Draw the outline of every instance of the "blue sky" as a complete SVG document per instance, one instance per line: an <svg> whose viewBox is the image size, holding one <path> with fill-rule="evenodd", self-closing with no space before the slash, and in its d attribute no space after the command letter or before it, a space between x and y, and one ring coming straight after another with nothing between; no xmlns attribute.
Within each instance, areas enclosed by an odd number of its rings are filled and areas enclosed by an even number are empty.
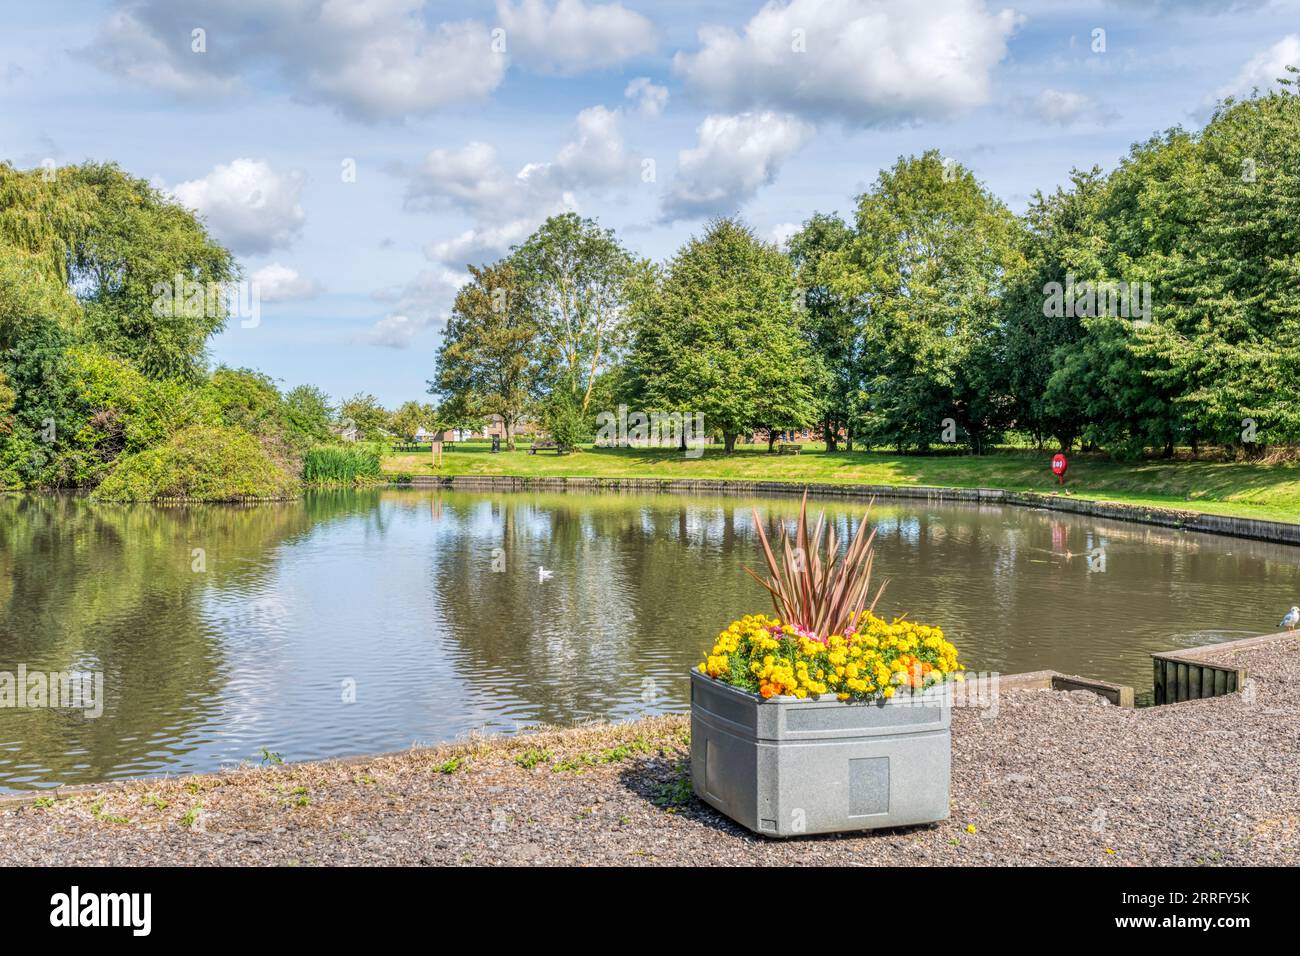
<svg viewBox="0 0 1300 956"><path fill-rule="evenodd" d="M496 259L550 213L569 208L597 218L638 254L665 259L711 215L738 212L762 235L778 240L815 211L853 212L854 197L899 156L934 148L966 165L1013 209L1022 210L1031 192L1063 183L1072 167L1113 166L1133 143L1170 126L1199 127L1216 97L1270 84L1286 62L1300 62L1300 4L1293 2L1173 2L985 3L974 0L793 0L767 4L561 0L437 3L408 0L133 0L129 2L5 3L0 9L0 158L22 166L113 159L201 212L262 291L262 321L249 329L234 321L212 344L213 361L262 369L288 387L310 381L338 397L369 390L390 406L424 395L442 325L466 262Z"/></svg>

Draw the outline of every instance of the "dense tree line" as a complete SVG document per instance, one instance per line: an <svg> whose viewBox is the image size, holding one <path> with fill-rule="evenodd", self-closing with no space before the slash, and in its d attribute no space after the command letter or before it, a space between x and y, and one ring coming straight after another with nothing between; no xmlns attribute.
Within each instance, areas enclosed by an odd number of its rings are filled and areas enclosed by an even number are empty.
<svg viewBox="0 0 1300 956"><path fill-rule="evenodd" d="M1173 129L1134 146L1116 169L1075 170L1067 186L1033 197L1024 215L1015 215L966 169L934 152L902 158L859 197L852 220L817 213L779 250L732 217L712 222L663 265L636 261L610 232L571 213L554 218L503 261L477 270L456 301L431 384L447 421L501 415L510 429L524 416L538 416L570 444L593 431L593 414L621 403L643 411L702 412L709 429L731 449L739 435L815 426L831 445L925 451L949 442L979 453L1011 436L1043 446L1102 448L1121 458L1211 445L1244 454L1300 443L1300 163L1293 145L1300 134L1300 105L1293 68L1278 91L1221 104L1202 132Z"/></svg>
<svg viewBox="0 0 1300 956"><path fill-rule="evenodd" d="M1202 131L1169 130L1136 145L1114 170L1076 170L1065 187L1033 197L1024 215L1014 215L967 170L933 152L900 159L859 196L851 218L816 213L779 249L734 217L712 221L663 264L638 259L608 229L572 213L551 218L501 262L473 267L454 304L429 385L439 403L410 401L391 411L364 391L338 402L310 385L283 392L265 374L210 365L206 344L230 320L231 301L211 292L241 280L239 265L190 211L110 163L24 171L0 163L0 488L98 488L105 497L262 497L294 492L303 455L326 443L408 440L419 430L479 425L499 415L511 445L522 420L536 420L564 447L592 437L598 414L623 406L649 414L698 414L729 451L742 436L812 427L837 447L924 451L952 443L979 453L1012 437L1046 446L1099 448L1124 458L1211 446L1246 455L1300 443L1300 161L1300 106L1291 72L1278 91L1221 104Z"/></svg>

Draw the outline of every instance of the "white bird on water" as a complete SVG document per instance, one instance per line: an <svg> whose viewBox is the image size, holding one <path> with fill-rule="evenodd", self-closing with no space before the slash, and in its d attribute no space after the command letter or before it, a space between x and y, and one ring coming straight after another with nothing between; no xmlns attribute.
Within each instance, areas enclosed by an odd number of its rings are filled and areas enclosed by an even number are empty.
<svg viewBox="0 0 1300 956"><path fill-rule="evenodd" d="M1300 607L1293 606L1279 624L1288 630L1295 630L1300 621Z"/></svg>

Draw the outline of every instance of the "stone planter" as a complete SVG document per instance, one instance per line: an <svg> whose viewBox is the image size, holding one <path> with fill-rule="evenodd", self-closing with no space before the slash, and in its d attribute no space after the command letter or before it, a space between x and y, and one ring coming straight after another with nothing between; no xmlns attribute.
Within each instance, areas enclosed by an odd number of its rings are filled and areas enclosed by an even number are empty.
<svg viewBox="0 0 1300 956"><path fill-rule="evenodd" d="M691 763L694 792L707 803L756 833L776 837L912 825L942 820L949 817L951 685L939 685L916 695L877 703L844 703L832 695L802 700L792 697L762 698L692 671Z"/></svg>

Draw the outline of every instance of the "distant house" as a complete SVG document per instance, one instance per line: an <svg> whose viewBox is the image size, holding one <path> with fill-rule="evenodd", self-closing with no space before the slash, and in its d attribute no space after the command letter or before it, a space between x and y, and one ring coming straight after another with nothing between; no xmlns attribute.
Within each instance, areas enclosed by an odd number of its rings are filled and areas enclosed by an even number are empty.
<svg viewBox="0 0 1300 956"><path fill-rule="evenodd" d="M505 438L504 419L499 415L494 414L489 416L487 424L483 431L483 437L488 438L496 437ZM515 421L513 430L516 437L536 434L537 429L535 424L527 420Z"/></svg>
<svg viewBox="0 0 1300 956"><path fill-rule="evenodd" d="M806 428L804 429L791 429L777 430L775 440L784 443L799 443L817 441L821 439L822 433L820 429L814 428ZM766 444L771 436L766 430L758 430L742 438L745 444ZM841 429L841 439L843 439L843 433Z"/></svg>
<svg viewBox="0 0 1300 956"><path fill-rule="evenodd" d="M431 443L436 441L447 442L461 442L470 440L475 436L472 429L464 428L446 429L438 431L429 431L421 426L416 432L413 439L414 443Z"/></svg>

